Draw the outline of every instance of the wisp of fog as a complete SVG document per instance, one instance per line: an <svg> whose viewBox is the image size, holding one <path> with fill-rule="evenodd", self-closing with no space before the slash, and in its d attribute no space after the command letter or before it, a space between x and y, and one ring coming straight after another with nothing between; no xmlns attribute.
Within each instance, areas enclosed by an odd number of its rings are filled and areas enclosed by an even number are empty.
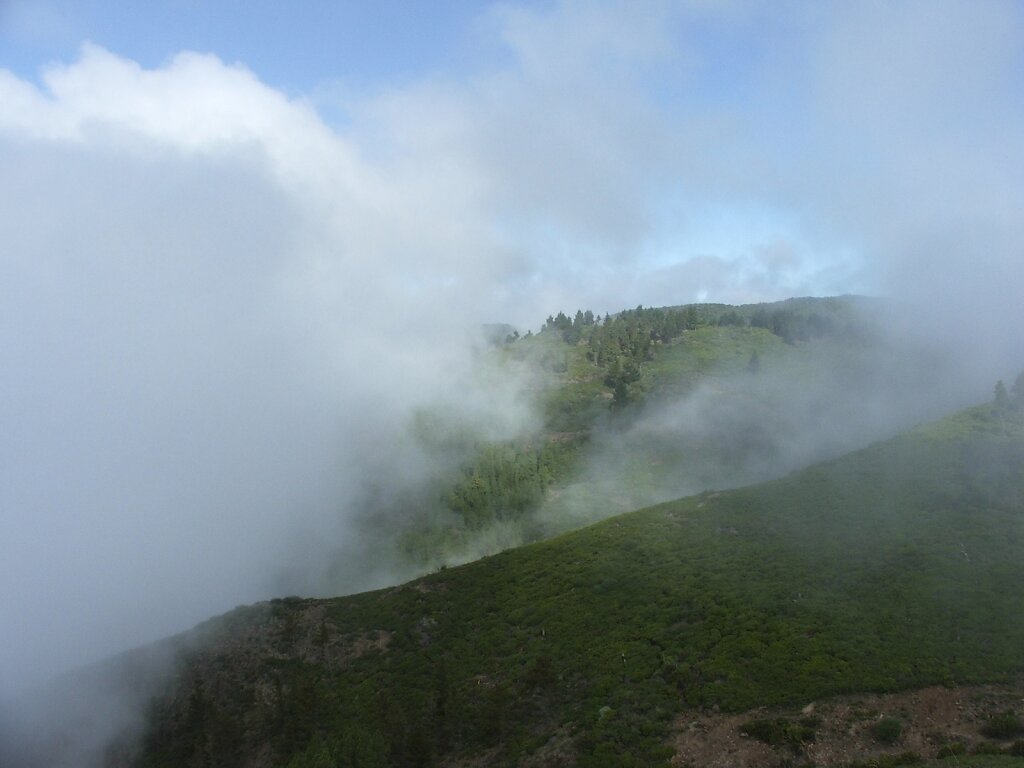
<svg viewBox="0 0 1024 768"><path fill-rule="evenodd" d="M852 292L888 295L902 336L886 348L925 350L944 361L889 401L863 402L814 441L804 429L779 448L786 460L742 469L753 479L864 443L937 406L969 400L1024 367L1024 218L1024 13L1016 2L829 5L566 3L543 7L507 4L481 9L476 44L486 54L471 73L436 72L327 104L275 90L251 70L205 53L183 52L152 69L88 42L74 61L51 64L30 81L0 67L0 547L0 701L9 701L66 670L169 635L236 605L290 593L328 594L378 586L408 575L385 557L387 540L359 539L369 500L417 486L433 468L412 427L423 409L443 409L492 438L520 435L538 424L520 380L478 371L482 323L509 322L526 329L556 309L607 311L710 300L736 303ZM710 428L714 394L699 392L635 427L627 442L663 439L668 426L692 436ZM813 411L830 382L819 381L791 405ZM763 393L770 402L789 385L766 374ZM610 447L596 454L593 477L616 460ZM327 107L346 116L339 126L320 117ZM683 482L653 495L703 490ZM878 376L900 370L899 359L887 359Z"/></svg>

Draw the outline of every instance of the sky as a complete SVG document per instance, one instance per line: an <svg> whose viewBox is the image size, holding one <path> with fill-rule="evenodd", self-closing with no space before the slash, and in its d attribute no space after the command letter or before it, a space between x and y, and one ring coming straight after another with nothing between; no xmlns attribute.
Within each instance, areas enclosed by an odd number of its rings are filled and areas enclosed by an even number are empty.
<svg viewBox="0 0 1024 768"><path fill-rule="evenodd" d="M1024 365L1020 290L1024 277L1024 6L1017 2L658 2L248 2L169 0L140 3L0 0L0 610L5 646L0 649L0 690L22 688L64 668L180 630L239 603L312 587L300 573L282 581L281 565L329 556L324 541L343 541L365 477L418 466L401 435L418 407L442 404L483 422L492 435L511 434L530 422L512 382L474 378L470 348L480 323L503 322L536 330L548 314L705 301L745 303L803 295L866 293L899 298L925 337L961 350L982 372L1009 376Z"/></svg>

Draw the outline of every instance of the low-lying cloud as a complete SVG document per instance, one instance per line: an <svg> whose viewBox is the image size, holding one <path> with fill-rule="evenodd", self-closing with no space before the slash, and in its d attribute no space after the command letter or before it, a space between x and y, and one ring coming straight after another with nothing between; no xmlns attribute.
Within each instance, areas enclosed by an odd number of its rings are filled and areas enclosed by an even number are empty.
<svg viewBox="0 0 1024 768"><path fill-rule="evenodd" d="M913 339L954 354L975 383L1013 374L1024 362L1022 326L1024 109L1018 97L1024 64L1024 19L1017 3L913 2L843 6L562 2L550 8L503 6L487 11L477 29L487 56L473 72L438 74L341 103L345 127L325 124L314 101L280 94L245 66L186 51L151 71L89 43L74 62L49 66L34 83L0 69L0 434L0 624L9 629L0 658L0 687L16 692L66 668L170 633L233 605L289 591L344 588L317 578L337 551L359 551L352 523L367 487L419 482L424 465L406 430L422 406L445 406L498 435L511 435L534 422L515 382L472 378L478 326L495 320L535 327L548 312L580 306L602 313L636 305L777 299L793 293L877 292L900 297ZM718 242L702 237L705 220L724 211L758 211L757 226L730 225ZM349 587L369 586L387 578L386 568Z"/></svg>
<svg viewBox="0 0 1024 768"><path fill-rule="evenodd" d="M7 691L112 650L159 637L217 611L289 588L276 582L277 570L295 556L290 538L344 541L363 474L386 465L396 483L410 473L406 456L389 461L415 408L438 402L480 413L482 396L469 378L472 348L486 307L486 263L451 280L460 232L442 216L431 226L401 188L391 189L305 106L289 102L244 71L207 56L183 55L159 71L146 71L92 46L78 63L46 74L46 92L4 76L3 157L0 333L3 345L3 625L14 629L3 656L0 676ZM506 388L490 388L493 429L516 430L518 406L502 407Z"/></svg>

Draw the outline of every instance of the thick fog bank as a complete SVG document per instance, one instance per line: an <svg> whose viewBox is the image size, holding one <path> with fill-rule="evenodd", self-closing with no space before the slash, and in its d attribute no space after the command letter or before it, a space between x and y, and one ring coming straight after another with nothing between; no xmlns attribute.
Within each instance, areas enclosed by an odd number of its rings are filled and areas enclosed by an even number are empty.
<svg viewBox="0 0 1024 768"><path fill-rule="evenodd" d="M319 594L377 585L406 574L388 558L387 527L368 540L353 520L382 500L389 509L436 467L414 436L417 412L446 408L484 435L512 436L536 423L516 380L473 373L480 324L508 322L527 328L561 306L605 311L711 300L733 303L854 292L887 296L907 314L879 358L851 375L840 365L792 380L765 363L759 377L652 406L624 436L626 446L738 457L731 480L714 462L682 480L616 455L612 440L595 439L594 475L627 479L628 503L784 471L989 393L992 383L1024 368L1024 218L1023 14L1019 2L918 2L839 4L666 3L501 4L479 10L465 71L446 71L291 98L246 67L204 53L182 52L149 69L94 44L26 80L0 68L0 595L0 701L7 702L66 669L163 637L236 605L290 592ZM114 695L110 711L142 711Z"/></svg>
<svg viewBox="0 0 1024 768"><path fill-rule="evenodd" d="M763 353L755 370L744 369L729 375L711 375L683 395L652 392L642 401L598 427L589 438L584 471L574 483L551 498L540 515L547 526L556 530L611 514L712 489L719 490L771 479L819 461L833 458L991 398L995 372L1007 367L1009 357L990 358L987 348L979 357L968 347L923 337L903 313L893 313L888 301L871 302L871 313L858 319L862 329L855 335L786 345L776 339L775 351Z"/></svg>

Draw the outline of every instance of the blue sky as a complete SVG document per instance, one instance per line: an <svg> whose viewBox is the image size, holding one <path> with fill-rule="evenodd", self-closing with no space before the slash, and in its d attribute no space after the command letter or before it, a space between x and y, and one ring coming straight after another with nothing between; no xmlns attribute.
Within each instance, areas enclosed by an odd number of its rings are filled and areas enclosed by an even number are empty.
<svg viewBox="0 0 1024 768"><path fill-rule="evenodd" d="M311 92L322 82L340 78L364 84L406 79L427 71L454 65L463 54L469 30L483 6L476 2L407 3L391 0L376 2L306 2L291 6L274 2L244 2L237 0L158 0L141 4L125 4L87 0L11 0L3 4L0 32L7 66L24 76L34 76L40 66L52 60L72 60L84 39L92 41L148 67L156 67L181 50L213 52L227 62L246 62L266 83L293 93Z"/></svg>
<svg viewBox="0 0 1024 768"><path fill-rule="evenodd" d="M864 211L877 201L867 169L887 187L916 182L903 166L909 150L935 152L943 166L950 156L991 149L1021 123L1022 62L1020 5L993 1L976 13L960 2L861 3L839 7L810 3L596 2L306 2L288 6L267 2L173 0L127 5L95 0L8 0L0 6L0 66L46 93L44 74L51 67L75 69L86 43L148 72L166 72L181 52L208 54L225 67L243 66L260 85L315 110L320 121L361 158L395 158L413 147L453 154L495 194L481 226L533 271L517 277L520 284L547 283L544 301L599 304L605 311L641 298L652 304L710 295L724 301L775 299L792 293L887 292L890 257L898 264L907 244L877 242L885 227L863 227ZM693 259L720 261L721 268L671 295L646 274ZM590 257L588 282L559 290L581 267L571 253L598 254L609 285L597 286ZM756 252L791 249L788 269L761 275ZM530 323L536 310L520 297L503 314L516 323ZM832 204L821 187L830 176L855 200ZM545 278L541 250L567 254ZM969 123L950 129L955 116L972 115ZM612 155L632 160L617 167Z"/></svg>
<svg viewBox="0 0 1024 768"><path fill-rule="evenodd" d="M1015 0L786 1L620 0L480 3L0 0L0 469L0 626L18 628L0 651L0 691L69 665L173 632L238 603L311 587L299 577L283 583L272 564L315 563L326 542L343 541L359 478L392 458L413 413L427 405L503 416L488 429L509 435L530 421L516 404L517 381L473 379L470 345L481 322L508 322L535 330L549 313L714 301L740 303L858 291L897 296L919 321L918 333L964 355L965 367L1012 376L1024 362L1024 172L1024 6Z"/></svg>

